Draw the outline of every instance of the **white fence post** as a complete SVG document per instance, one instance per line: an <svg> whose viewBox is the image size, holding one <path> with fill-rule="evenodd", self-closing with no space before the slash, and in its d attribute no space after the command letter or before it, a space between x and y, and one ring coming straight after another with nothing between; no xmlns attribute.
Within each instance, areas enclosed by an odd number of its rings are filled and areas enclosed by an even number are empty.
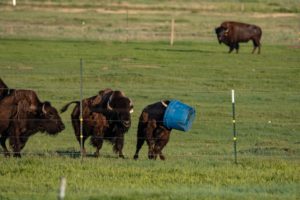
<svg viewBox="0 0 300 200"><path fill-rule="evenodd" d="M173 46L174 40L174 35L175 21L173 17L171 23L171 28L170 41L170 45Z"/></svg>
<svg viewBox="0 0 300 200"><path fill-rule="evenodd" d="M67 178L63 177L61 179L59 191L58 196L58 200L63 200L65 197L66 183L66 179Z"/></svg>
<svg viewBox="0 0 300 200"><path fill-rule="evenodd" d="M12 0L13 7L14 6L16 6L16 0Z"/></svg>

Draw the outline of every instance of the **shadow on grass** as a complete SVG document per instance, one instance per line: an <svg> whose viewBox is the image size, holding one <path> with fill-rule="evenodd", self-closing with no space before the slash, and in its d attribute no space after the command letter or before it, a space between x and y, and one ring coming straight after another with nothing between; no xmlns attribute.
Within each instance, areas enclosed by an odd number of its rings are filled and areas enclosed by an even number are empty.
<svg viewBox="0 0 300 200"><path fill-rule="evenodd" d="M219 53L215 51L199 50L195 50L189 49L191 50L187 49L188 50L180 49L174 49L164 48L166 49L155 48L149 49L145 48L141 48L137 47L139 48L135 48L136 50L149 51L162 51L177 52L183 52L190 53L194 52L201 53Z"/></svg>
<svg viewBox="0 0 300 200"><path fill-rule="evenodd" d="M72 150L57 150L56 153L58 156L63 157L67 157L77 159L77 158L81 158L81 154L80 151ZM118 159L118 156L117 155L105 154L101 154L101 153L100 151L100 156L98 157L95 156L94 153L87 153L85 157L88 158L96 158L94 159L101 158L113 158Z"/></svg>

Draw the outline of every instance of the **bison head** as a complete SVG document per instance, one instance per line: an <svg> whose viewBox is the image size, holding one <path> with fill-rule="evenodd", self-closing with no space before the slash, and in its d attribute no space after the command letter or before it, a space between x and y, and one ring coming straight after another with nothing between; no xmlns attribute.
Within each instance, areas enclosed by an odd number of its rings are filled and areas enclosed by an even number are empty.
<svg viewBox="0 0 300 200"><path fill-rule="evenodd" d="M52 135L54 135L60 132L65 129L65 127L56 109L52 106L51 106L50 102L46 102L42 103L40 111L41 112L40 115L41 119L40 128L42 132L46 132Z"/></svg>
<svg viewBox="0 0 300 200"><path fill-rule="evenodd" d="M223 42L224 44L228 35L229 29L221 26L216 28L215 29L215 33L216 33L219 44L221 44Z"/></svg>
<svg viewBox="0 0 300 200"><path fill-rule="evenodd" d="M131 125L131 117L130 115L133 111L133 104L131 100L127 97L120 91L114 91L110 97L108 102L107 105L107 109L114 112L118 115L118 119L124 127L129 128Z"/></svg>

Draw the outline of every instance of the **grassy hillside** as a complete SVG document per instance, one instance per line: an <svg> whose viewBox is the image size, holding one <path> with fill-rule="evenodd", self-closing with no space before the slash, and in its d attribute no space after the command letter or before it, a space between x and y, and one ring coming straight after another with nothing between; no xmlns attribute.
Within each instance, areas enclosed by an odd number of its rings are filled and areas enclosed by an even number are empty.
<svg viewBox="0 0 300 200"><path fill-rule="evenodd" d="M177 1L169 6L169 1L155 1L133 0L126 3L70 0L66 1L17 1L17 8L12 8L7 1L0 3L0 76L10 87L35 89L41 100L48 100L58 109L71 100L79 99L79 62L82 57L84 63L83 96L88 97L94 95L101 89L108 87L122 90L134 100L135 111L132 116L132 127L126 135L124 151L126 159L118 159L109 143L104 143L100 158L87 157L81 160L79 156L79 146L75 138L70 121L71 109L61 115L66 126L66 130L54 137L39 133L30 138L21 159L4 158L0 147L0 199L56 199L61 176L67 177L66 199L179 199L298 199L300 180L299 169L300 141L300 83L299 14L297 1L203 1ZM167 161L148 161L147 156L147 145L142 148L138 162L132 159L135 150L137 121L143 107L160 99L178 99L196 108L197 115L191 131L185 133L173 130L169 144L164 150ZM261 55L251 55L252 43L242 44L239 54L227 54L228 48L217 43L213 30L225 18L260 24L264 31ZM236 90L236 103L238 146L238 165L233 164L233 155L231 113L231 88ZM169 20L172 15L177 19L175 44L172 48L168 43ZM91 156L95 149L86 142L88 152ZM127 27L127 6L129 11Z"/></svg>
<svg viewBox="0 0 300 200"><path fill-rule="evenodd" d="M175 20L175 41L189 40L196 41L215 41L214 28L218 26L223 20L241 21L259 25L263 31L263 44L267 43L280 44L290 44L299 43L299 37L300 6L298 0L282 1L284 0L268 1L198 1L193 0L189 1L152 1L138 0L122 2L123 1L81 1L77 0L69 1L51 1L18 1L16 7L11 6L11 1L6 1L0 2L0 10L1 14L0 19L1 26L0 31L0 38L52 39L75 40L96 40L125 41L129 40L134 41L140 40L147 41L168 41L170 33L170 22L173 17Z"/></svg>

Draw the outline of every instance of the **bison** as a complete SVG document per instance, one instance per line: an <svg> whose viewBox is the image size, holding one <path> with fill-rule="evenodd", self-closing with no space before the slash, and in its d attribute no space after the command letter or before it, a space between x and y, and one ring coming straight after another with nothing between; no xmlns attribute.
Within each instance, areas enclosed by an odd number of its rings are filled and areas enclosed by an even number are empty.
<svg viewBox="0 0 300 200"><path fill-rule="evenodd" d="M114 152L118 153L120 158L125 158L122 151L124 143L124 135L129 129L131 125L131 112L133 112L133 106L132 102L123 92L119 91L114 91L111 89L106 89L100 91L98 95L82 100L82 118L83 122L82 125L83 130L82 137L82 151L83 155L86 155L86 151L84 145L86 139L91 135L91 144L96 147L95 156L98 157L100 149L102 148L103 140L108 140L113 144L113 148ZM73 101L66 104L61 110L62 113L65 112L72 103L76 104L71 115L72 124L77 141L81 144L80 131L80 101Z"/></svg>
<svg viewBox="0 0 300 200"><path fill-rule="evenodd" d="M165 160L165 157L162 152L163 148L165 147L169 140L172 129L169 129L163 125L163 120L166 109L170 102L168 99L164 101L156 102L156 103L149 105L143 109L139 119L137 134L137 140L136 151L133 159L138 159L138 154L146 139L148 146L148 159L156 159L158 154L161 160Z"/></svg>
<svg viewBox="0 0 300 200"><path fill-rule="evenodd" d="M51 135L55 135L65 129L65 127L57 111L48 101L42 103L35 92L31 90L21 90L9 89L10 92L0 100L0 143L4 151L4 156L10 156L10 152L8 150L6 146L6 141L9 137L10 145L13 149L13 153L14 157L21 157L20 151L23 149L30 136L38 132L45 132Z"/></svg>
<svg viewBox="0 0 300 200"><path fill-rule="evenodd" d="M215 30L218 40L220 44L223 43L229 46L229 53L230 53L235 49L236 49L236 53L238 53L239 47L239 43L242 42L247 42L250 40L252 40L254 47L252 52L253 54L258 47L258 54L260 54L260 50L261 46L260 40L262 35L262 31L261 28L255 25L248 24L237 22L229 22L227 21L222 23L219 27L215 28Z"/></svg>

